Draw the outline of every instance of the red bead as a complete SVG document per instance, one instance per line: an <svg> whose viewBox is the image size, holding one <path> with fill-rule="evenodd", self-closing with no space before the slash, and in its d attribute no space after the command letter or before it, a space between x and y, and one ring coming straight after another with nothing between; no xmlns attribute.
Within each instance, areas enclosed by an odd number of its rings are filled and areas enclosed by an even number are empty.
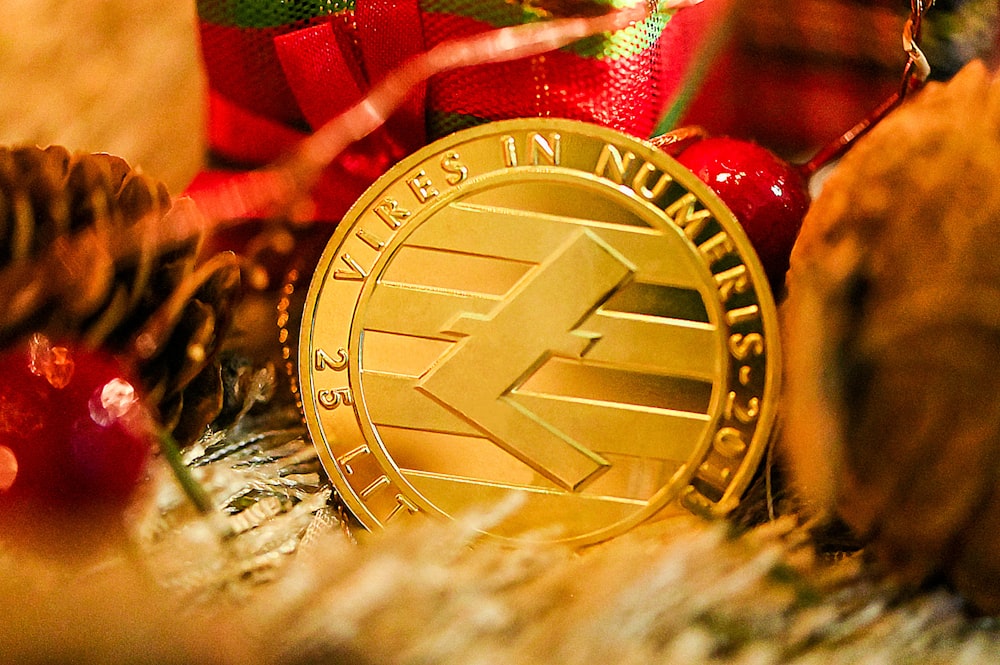
<svg viewBox="0 0 1000 665"><path fill-rule="evenodd" d="M723 137L713 137L694 142L681 151L676 158L710 187L733 213L742 226L762 262L773 292L780 293L788 267L791 250L810 202L806 181L799 170L760 145L746 141Z"/></svg>
<svg viewBox="0 0 1000 665"><path fill-rule="evenodd" d="M32 343L0 354L0 521L42 518L46 513L61 518L107 509L120 510L133 492L143 472L150 449L149 439L141 423L142 412L127 372L115 358L104 353L51 347L38 336Z"/></svg>

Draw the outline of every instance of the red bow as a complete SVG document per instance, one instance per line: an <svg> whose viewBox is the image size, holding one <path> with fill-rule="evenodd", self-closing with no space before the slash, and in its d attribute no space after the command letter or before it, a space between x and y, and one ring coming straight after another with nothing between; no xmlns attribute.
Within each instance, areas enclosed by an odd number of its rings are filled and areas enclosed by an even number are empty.
<svg viewBox="0 0 1000 665"><path fill-rule="evenodd" d="M273 46L283 78L310 129L314 130L362 99L372 83L425 49L418 0L358 0L355 7L353 33L349 35L346 22L325 21L273 37ZM382 128L351 147L329 168L314 189L315 219L336 222L365 189L396 162L426 143L425 112L426 86L421 86ZM307 134L278 120L254 113L213 90L210 94L210 145L228 159L255 165L269 163L291 150ZM202 173L188 191L194 192L214 185L223 174Z"/></svg>

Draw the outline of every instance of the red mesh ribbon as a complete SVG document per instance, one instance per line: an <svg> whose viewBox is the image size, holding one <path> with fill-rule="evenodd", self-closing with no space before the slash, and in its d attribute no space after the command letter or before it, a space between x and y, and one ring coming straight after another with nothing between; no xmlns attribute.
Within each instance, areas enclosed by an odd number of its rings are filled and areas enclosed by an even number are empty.
<svg viewBox="0 0 1000 665"><path fill-rule="evenodd" d="M296 5L267 0L200 0L202 49L210 85L209 143L217 156L243 167L254 167L275 160L305 136L360 100L371 85L414 55L448 39L480 33L512 22L538 19L509 3L492 0L361 0L341 2L343 9L313 16L272 16ZM456 70L433 78L428 85L415 92L385 126L341 155L314 191L315 218L337 221L361 192L390 166L434 137L483 121L526 116L553 116L589 120L645 137L654 128L664 97L664 75L669 66L661 56L660 39L666 16L654 16L628 30L590 39L587 43L540 57ZM211 173L202 175L191 188L195 190L212 183Z"/></svg>
<svg viewBox="0 0 1000 665"><path fill-rule="evenodd" d="M360 100L372 82L424 49L417 0L358 0L351 22L332 14L300 27L244 28L217 25L202 21L203 52L211 86L209 102L209 142L214 152L225 160L254 167L274 160L289 151L308 131L319 127ZM391 165L426 142L423 111L425 91L421 90L380 130L354 146L329 168L315 188L316 219L338 220L359 194ZM203 172L189 188L193 192L214 185L223 173Z"/></svg>

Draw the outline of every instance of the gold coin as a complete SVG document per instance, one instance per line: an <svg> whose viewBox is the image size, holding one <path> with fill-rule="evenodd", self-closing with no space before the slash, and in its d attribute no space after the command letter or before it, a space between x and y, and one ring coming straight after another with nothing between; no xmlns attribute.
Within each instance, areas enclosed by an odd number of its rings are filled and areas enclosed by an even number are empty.
<svg viewBox="0 0 1000 665"><path fill-rule="evenodd" d="M772 427L779 372L776 310L761 266L733 215L700 181L664 153L616 131L573 121L529 118L488 124L446 137L404 160L378 181L353 206L324 251L307 293L298 352L301 395L307 426L327 470L348 508L367 529L428 515L451 518L516 497L510 515L487 532L506 539L542 538L582 545L612 537L652 517L687 510L722 513L735 506L756 469Z"/></svg>

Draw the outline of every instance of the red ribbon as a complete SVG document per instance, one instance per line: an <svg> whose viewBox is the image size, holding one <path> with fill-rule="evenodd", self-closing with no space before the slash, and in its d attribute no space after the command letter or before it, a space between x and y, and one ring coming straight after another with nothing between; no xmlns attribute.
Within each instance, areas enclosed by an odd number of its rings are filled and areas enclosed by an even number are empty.
<svg viewBox="0 0 1000 665"><path fill-rule="evenodd" d="M244 28L201 21L202 47L210 85L210 144L219 156L249 168L269 163L290 151L299 141L363 99L372 85L419 53L447 39L467 37L491 29L491 24L471 17L437 11L422 12L419 0L357 0L354 11L328 15L304 24ZM551 116L587 120L645 137L654 127L664 96L673 85L663 86L672 61L658 43L619 57L591 57L558 50L546 56L458 69L435 76L431 86L421 85L380 129L349 148L328 169L314 191L315 219L338 221L363 190L402 158L426 144L429 133L445 133L471 119L488 120L528 116ZM195 182L195 188L207 185L208 173Z"/></svg>
<svg viewBox="0 0 1000 665"><path fill-rule="evenodd" d="M327 22L277 36L274 40L277 55L286 79L299 108L312 128L316 129L361 99L367 84L349 56L345 56L337 42L333 26Z"/></svg>
<svg viewBox="0 0 1000 665"><path fill-rule="evenodd" d="M422 27L422 18L418 0L363 0L356 3L355 14L363 57L370 83L375 83L400 66L413 56L424 51L426 47ZM386 125L389 133L397 138L407 154L423 146L426 141L425 114L426 82L411 95L403 106Z"/></svg>
<svg viewBox="0 0 1000 665"><path fill-rule="evenodd" d="M327 21L274 36L273 47L284 81L310 129L315 130L362 99L372 84L425 49L418 0L357 0L354 13L355 35L348 34L346 23ZM426 143L425 112L426 86L421 86L379 130L351 147L327 170L312 192L316 204L315 219L337 221L364 189L396 162ZM209 96L210 142L215 150L229 160L255 165L269 163L292 149L306 134L279 120L259 115L212 89ZM188 190L191 194L218 182L220 173L201 173Z"/></svg>

